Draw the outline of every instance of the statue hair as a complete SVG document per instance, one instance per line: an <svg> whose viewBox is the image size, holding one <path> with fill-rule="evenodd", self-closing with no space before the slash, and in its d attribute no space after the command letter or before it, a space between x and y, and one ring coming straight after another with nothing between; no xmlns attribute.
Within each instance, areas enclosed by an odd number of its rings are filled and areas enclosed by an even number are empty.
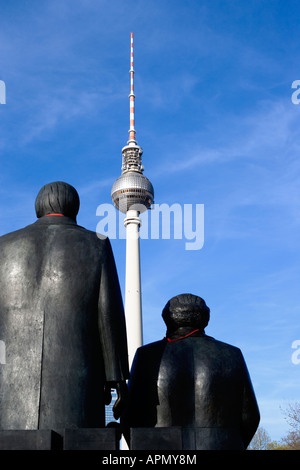
<svg viewBox="0 0 300 470"><path fill-rule="evenodd" d="M193 327L202 331L208 324L210 316L210 309L202 298L192 294L180 294L170 299L165 306L162 312L162 316L168 331L174 331L180 327Z"/></svg>
<svg viewBox="0 0 300 470"><path fill-rule="evenodd" d="M75 221L79 210L80 202L78 193L74 187L67 183L58 181L46 184L40 190L36 198L35 207L37 218L39 218L52 213L58 213L71 218Z"/></svg>

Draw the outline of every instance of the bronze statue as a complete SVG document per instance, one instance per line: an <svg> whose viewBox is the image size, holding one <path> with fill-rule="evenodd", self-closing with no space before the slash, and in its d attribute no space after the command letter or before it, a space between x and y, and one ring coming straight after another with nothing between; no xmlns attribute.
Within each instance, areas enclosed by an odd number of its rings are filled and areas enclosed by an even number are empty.
<svg viewBox="0 0 300 470"><path fill-rule="evenodd" d="M115 407L115 418L119 417L127 395L126 380L129 376L125 321L122 301L116 268L109 238L98 238L97 234L77 225L76 218L79 208L79 195L73 187L63 182L55 182L45 185L39 192L35 204L38 220L29 226L0 237L0 340L6 344L6 362L0 365L0 430L105 427L105 403L112 387L117 389L118 397Z"/></svg>
<svg viewBox="0 0 300 470"><path fill-rule="evenodd" d="M242 353L238 348L216 340L206 335L204 329L209 322L210 310L203 299L191 294L182 294L171 299L163 310L162 315L167 327L166 338L138 348L132 366L129 383L129 403L122 420L123 431L130 446L129 428L169 427L198 428L200 437L197 449L246 449L251 440L259 424L259 411L249 375Z"/></svg>

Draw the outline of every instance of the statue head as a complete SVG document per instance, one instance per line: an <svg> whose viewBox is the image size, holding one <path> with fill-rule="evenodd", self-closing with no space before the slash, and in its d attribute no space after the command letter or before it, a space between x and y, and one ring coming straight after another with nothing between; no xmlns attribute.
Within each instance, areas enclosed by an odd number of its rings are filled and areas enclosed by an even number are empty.
<svg viewBox="0 0 300 470"><path fill-rule="evenodd" d="M168 332L175 331L181 327L191 327L203 331L209 322L210 310L202 298L192 294L181 294L170 299L165 306L162 312L163 319L166 324Z"/></svg>
<svg viewBox="0 0 300 470"><path fill-rule="evenodd" d="M38 218L53 213L58 213L71 218L75 221L79 210L80 201L79 200L79 195L74 187L64 182L59 181L47 184L41 188L36 198L35 205L36 214Z"/></svg>

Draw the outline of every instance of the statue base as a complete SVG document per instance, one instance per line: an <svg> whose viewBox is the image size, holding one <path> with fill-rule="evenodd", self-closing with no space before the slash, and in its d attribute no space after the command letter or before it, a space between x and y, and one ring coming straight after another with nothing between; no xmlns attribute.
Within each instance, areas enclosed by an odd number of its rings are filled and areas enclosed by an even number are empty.
<svg viewBox="0 0 300 470"><path fill-rule="evenodd" d="M107 427L105 428L85 428L54 430L4 430L0 431L0 450L87 450L110 451L119 451L121 435L118 427ZM130 450L157 451L224 450L245 450L238 434L231 429L221 428L208 428L162 427L160 428L134 428L130 429Z"/></svg>
<svg viewBox="0 0 300 470"><path fill-rule="evenodd" d="M51 430L0 430L0 450L58 450L62 449L62 437L57 433Z"/></svg>
<svg viewBox="0 0 300 470"><path fill-rule="evenodd" d="M117 429L113 428L84 428L80 429L48 430L4 430L0 431L0 450L77 450L119 450L119 434Z"/></svg>
<svg viewBox="0 0 300 470"><path fill-rule="evenodd" d="M186 451L193 450L245 450L238 432L236 430L228 428L198 427L158 427L154 428L134 428L130 429L130 450L182 450Z"/></svg>

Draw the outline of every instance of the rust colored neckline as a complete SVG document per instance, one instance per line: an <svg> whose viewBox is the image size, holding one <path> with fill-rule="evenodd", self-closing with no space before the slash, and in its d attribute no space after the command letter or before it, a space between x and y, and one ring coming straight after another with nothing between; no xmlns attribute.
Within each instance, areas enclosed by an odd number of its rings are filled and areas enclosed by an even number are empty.
<svg viewBox="0 0 300 470"><path fill-rule="evenodd" d="M62 217L65 215L58 213L49 213L51 214L46 214L46 216L62 216Z"/></svg>
<svg viewBox="0 0 300 470"><path fill-rule="evenodd" d="M167 337L166 338L168 342L175 342L179 340L183 339L190 336L195 333L199 331L199 329L197 329L181 337L173 339L171 339Z"/></svg>

